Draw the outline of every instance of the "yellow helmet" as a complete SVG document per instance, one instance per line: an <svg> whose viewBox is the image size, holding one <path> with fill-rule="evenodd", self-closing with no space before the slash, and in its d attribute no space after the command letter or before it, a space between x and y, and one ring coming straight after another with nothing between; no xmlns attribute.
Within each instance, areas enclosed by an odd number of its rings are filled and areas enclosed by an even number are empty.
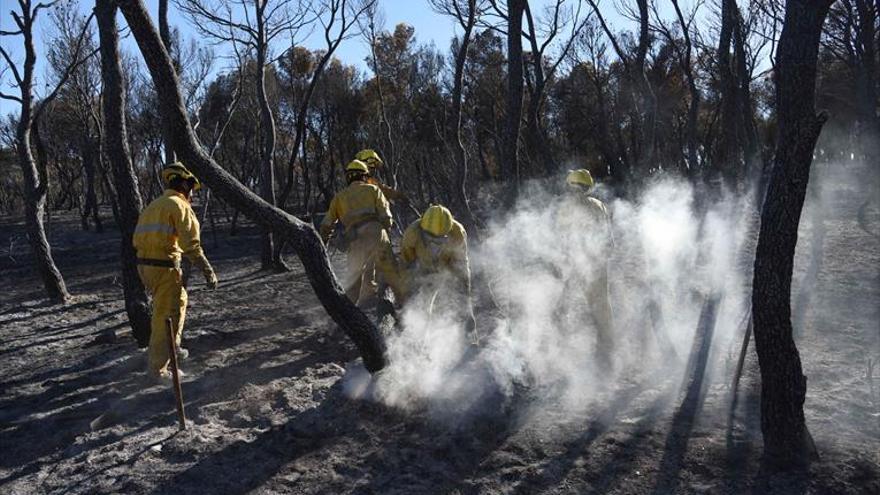
<svg viewBox="0 0 880 495"><path fill-rule="evenodd" d="M594 186L594 180L590 172L585 169L580 169L576 170L570 170L566 178L567 185L573 186L584 187L588 189Z"/></svg>
<svg viewBox="0 0 880 495"><path fill-rule="evenodd" d="M199 190L201 187L201 183L180 161L174 162L165 166L161 173L162 179L166 187L170 186L171 182L175 179L182 179L186 181L193 181L193 190Z"/></svg>
<svg viewBox="0 0 880 495"><path fill-rule="evenodd" d="M367 165L361 160L355 159L348 163L346 167L346 174L350 173L369 174L369 169Z"/></svg>
<svg viewBox="0 0 880 495"><path fill-rule="evenodd" d="M447 236L452 229L453 223L453 217L451 213L446 207L439 205L431 205L422 216L419 224L422 230L434 236Z"/></svg>
<svg viewBox="0 0 880 495"><path fill-rule="evenodd" d="M367 166L371 168L375 168L380 167L384 163L379 156L377 152L372 149L365 149L360 151L355 155L355 159L364 162Z"/></svg>

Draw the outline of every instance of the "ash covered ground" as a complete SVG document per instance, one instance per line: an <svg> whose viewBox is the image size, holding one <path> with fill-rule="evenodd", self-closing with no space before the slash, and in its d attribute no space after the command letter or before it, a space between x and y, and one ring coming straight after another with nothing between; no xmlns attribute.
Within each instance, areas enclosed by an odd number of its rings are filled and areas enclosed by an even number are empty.
<svg viewBox="0 0 880 495"><path fill-rule="evenodd" d="M183 346L190 350L184 387L189 428L178 433L171 388L145 381L145 353L135 348L125 316L118 272L119 233L82 232L72 215L54 215L48 228L56 259L75 298L66 306L47 305L31 268L22 226L18 219L0 218L0 493L744 493L880 493L880 364L868 375L870 364L880 359L880 196L866 172L842 167L819 168L813 173L816 184L804 211L795 269L793 300L797 339L808 384L805 416L822 458L806 471L770 474L761 470L758 365L751 345L735 402L731 381L742 337L738 311L719 313L732 330L701 344L694 335L677 335L674 343L682 356L674 360L648 345L641 347L651 357L631 356L605 381L596 373L577 401L548 401L535 382L520 382L508 390L485 388L466 413L454 413L455 405L414 396L402 406L373 398L354 397L349 386L358 369L356 349L324 313L294 258L292 274L259 272L256 229L248 228L232 238L221 223L215 241L207 224L203 232L207 252L221 277L221 288L210 293L193 277ZM481 327L491 334L493 311L484 301L479 306ZM611 274L612 296L618 295L629 272L624 269ZM624 266L632 260L616 259L611 266Z"/></svg>

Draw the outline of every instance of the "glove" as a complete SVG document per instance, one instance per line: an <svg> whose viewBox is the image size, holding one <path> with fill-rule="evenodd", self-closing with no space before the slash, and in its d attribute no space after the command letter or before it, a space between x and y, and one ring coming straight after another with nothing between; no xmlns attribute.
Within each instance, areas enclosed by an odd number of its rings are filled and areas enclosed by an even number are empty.
<svg viewBox="0 0 880 495"><path fill-rule="evenodd" d="M218 285L218 279L214 270L208 261L207 258L202 255L194 261L194 265L198 266L201 270L205 279L206 284L209 290L215 290Z"/></svg>
<svg viewBox="0 0 880 495"><path fill-rule="evenodd" d="M204 275L207 287L211 290L217 289L219 282L217 276L212 267L209 264L206 269L203 269L203 275Z"/></svg>

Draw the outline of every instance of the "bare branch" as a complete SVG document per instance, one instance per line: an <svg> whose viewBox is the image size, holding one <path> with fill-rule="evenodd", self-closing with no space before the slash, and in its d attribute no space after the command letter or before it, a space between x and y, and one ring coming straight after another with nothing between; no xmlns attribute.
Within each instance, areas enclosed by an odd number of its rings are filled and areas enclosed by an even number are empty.
<svg viewBox="0 0 880 495"><path fill-rule="evenodd" d="M1 92L0 93L0 98L17 102L21 104L23 103L22 99L19 97Z"/></svg>
<svg viewBox="0 0 880 495"><path fill-rule="evenodd" d="M16 65L15 65L7 51L0 45L0 53L7 64L12 73L15 80L18 85L23 85L23 80Z"/></svg>

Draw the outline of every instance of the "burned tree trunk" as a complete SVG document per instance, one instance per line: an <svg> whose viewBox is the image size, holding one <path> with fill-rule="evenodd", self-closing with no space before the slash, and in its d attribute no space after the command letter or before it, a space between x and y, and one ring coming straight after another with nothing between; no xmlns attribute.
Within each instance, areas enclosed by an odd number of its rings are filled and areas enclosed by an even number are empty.
<svg viewBox="0 0 880 495"><path fill-rule="evenodd" d="M168 21L168 0L159 0L158 9L158 19L160 36L165 47L170 56L174 59L172 51L172 45L170 27ZM176 159L175 151L171 145L171 139L163 132L163 143L165 154L165 163L173 163Z"/></svg>
<svg viewBox="0 0 880 495"><path fill-rule="evenodd" d="M260 225L277 233L292 245L304 266L308 278L318 298L331 317L347 334L359 349L367 369L372 372L380 371L386 364L386 349L384 339L376 327L345 295L330 266L324 246L313 227L264 201L240 183L209 156L200 144L189 123L172 63L141 0L120 0L119 5L141 50L159 95L164 123L180 156L219 197Z"/></svg>
<svg viewBox="0 0 880 495"><path fill-rule="evenodd" d="M48 189L48 175L45 161L37 163L32 152L32 133L40 146L38 126L41 110L57 95L57 87L38 107L34 105L33 87L36 56L33 37L34 23L40 10L48 7L42 3L35 6L29 0L18 0L19 12L12 11L12 16L18 29L16 33L3 33L22 36L25 57L21 68L13 64L8 52L0 44L0 54L6 63L19 90L19 97L0 92L0 98L19 103L21 110L16 128L15 143L17 158L22 171L23 181L23 195L27 236L32 251L34 266L43 283L48 297L55 302L66 302L69 297L64 281L54 261L46 235L43 220ZM62 83L69 75L69 70L62 78Z"/></svg>
<svg viewBox="0 0 880 495"><path fill-rule="evenodd" d="M778 138L773 167L761 218L761 224L755 259L752 301L754 331L762 382L761 401L761 418L765 458L787 464L809 460L811 444L803 412L806 390L806 378L803 374L799 353L792 336L791 311L791 281L799 221L805 197L814 147L826 118L815 113L815 90L818 49L823 22L833 1L787 0L784 25L779 42L776 71L776 89L778 124Z"/></svg>
<svg viewBox="0 0 880 495"><path fill-rule="evenodd" d="M692 58L693 46L690 34L690 27L681 10L678 0L671 0L682 30L685 46L685 50L682 62L682 68L685 74L690 98L688 109L686 134L687 144L687 174L693 176L699 168L698 118L701 99L701 94L696 82Z"/></svg>
<svg viewBox="0 0 880 495"><path fill-rule="evenodd" d="M462 21L464 29L458 51L455 57L455 63L452 96L451 128L455 159L454 194L463 214L462 218L469 232L476 232L476 220L470 206L467 194L467 154L462 139L461 131L462 123L462 99L464 70L474 27L476 22L477 12L476 0L468 0L466 16L458 20Z"/></svg>
<svg viewBox="0 0 880 495"><path fill-rule="evenodd" d="M507 108L504 138L504 146L501 167L502 176L504 180L511 181L512 191L508 200L512 202L517 194L520 180L520 169L518 148L522 115L523 97L523 85L522 21L527 0L509 0L508 5L507 45L508 69Z"/></svg>
<svg viewBox="0 0 880 495"><path fill-rule="evenodd" d="M45 206L48 190L48 176L45 166L45 159L38 164L31 151L31 129L37 142L37 147L41 148L38 119L34 119L30 107L30 96L23 97L29 108L25 111L25 103L22 104L22 111L16 134L16 147L19 163L22 169L24 186L25 214L27 237L32 250L36 270L42 280L49 299L55 302L64 303L70 298L63 278L52 257L50 245L46 236L44 224Z"/></svg>
<svg viewBox="0 0 880 495"><path fill-rule="evenodd" d="M734 183L743 166L738 151L740 143L737 122L738 114L736 77L731 56L731 49L737 8L735 0L722 0L721 7L721 24L717 54L717 61L720 84L720 101L721 126L716 159L713 164L714 174L718 174L730 184Z"/></svg>
<svg viewBox="0 0 880 495"><path fill-rule="evenodd" d="M134 337L139 347L145 347L149 342L151 330L149 302L137 272L136 255L132 240L139 214L143 206L128 147L125 113L125 96L118 48L119 42L116 21L116 7L112 0L96 0L95 13L99 31L103 88L102 109L105 125L104 148L113 170L114 183L118 198L118 219L121 235L121 257L125 306Z"/></svg>
<svg viewBox="0 0 880 495"><path fill-rule="evenodd" d="M83 135L81 141L81 154L83 165L83 206L81 214L81 223L83 230L89 230L89 217L91 217L95 225L95 230L99 233L103 232L103 226L100 220L96 189L95 185L97 172L96 169L96 160L100 152L93 141L88 128L83 130Z"/></svg>
<svg viewBox="0 0 880 495"><path fill-rule="evenodd" d="M276 131L274 118L266 90L266 74L268 43L266 31L264 10L268 7L266 2L257 2L257 12L256 16L257 30L256 81L257 93L260 109L260 134L259 143L260 169L259 173L260 193L261 198L272 206L276 206L274 158L276 142ZM275 240L271 229L264 229L261 239L261 263L263 269L287 270L282 260L280 252L275 250Z"/></svg>

